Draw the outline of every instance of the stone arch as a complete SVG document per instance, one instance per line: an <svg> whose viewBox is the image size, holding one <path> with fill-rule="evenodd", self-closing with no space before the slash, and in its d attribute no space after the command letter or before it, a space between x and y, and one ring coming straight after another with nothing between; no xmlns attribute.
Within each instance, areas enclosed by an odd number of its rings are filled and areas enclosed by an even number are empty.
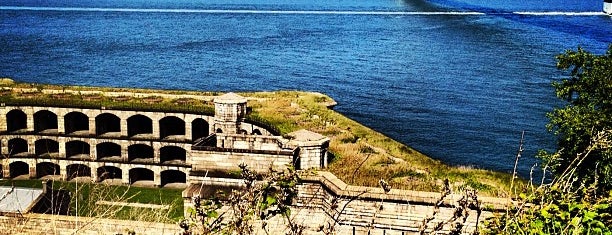
<svg viewBox="0 0 612 235"><path fill-rule="evenodd" d="M128 161L152 161L154 160L154 150L151 146L143 144L133 144L135 145L130 145L128 148Z"/></svg>
<svg viewBox="0 0 612 235"><path fill-rule="evenodd" d="M15 139L10 139L8 142L8 148L9 154L13 156L16 155L26 153L28 153L28 145L27 141L21 138L13 138Z"/></svg>
<svg viewBox="0 0 612 235"><path fill-rule="evenodd" d="M50 162L41 162L36 164L36 176L39 178L50 175L59 175L60 173L60 166L57 164Z"/></svg>
<svg viewBox="0 0 612 235"><path fill-rule="evenodd" d="M116 132L120 132L120 118L113 114L109 113L104 113L99 115L95 117L96 129L96 135L102 135L107 133Z"/></svg>
<svg viewBox="0 0 612 235"><path fill-rule="evenodd" d="M73 140L75 141L70 141L65 144L66 150L66 157L69 158L76 158L80 159L85 158L89 158L90 151L90 147L89 143L77 140Z"/></svg>
<svg viewBox="0 0 612 235"><path fill-rule="evenodd" d="M11 132L28 129L27 128L27 116L23 111L18 109L15 109L10 111L6 114L7 128L7 132Z"/></svg>
<svg viewBox="0 0 612 235"><path fill-rule="evenodd" d="M151 134L153 133L152 122L151 118L148 117L143 115L138 114L132 116L127 119L128 137L131 137L135 135L142 134Z"/></svg>
<svg viewBox="0 0 612 235"><path fill-rule="evenodd" d="M102 160L106 159L109 160L113 158L118 158L117 160L121 159L121 146L118 144L111 142L104 142L96 145L96 155L98 160Z"/></svg>
<svg viewBox="0 0 612 235"><path fill-rule="evenodd" d="M162 187L168 184L174 183L178 183L187 184L186 175L184 172L177 170L166 170L161 172L161 185Z"/></svg>
<svg viewBox="0 0 612 235"><path fill-rule="evenodd" d="M89 166L82 164L72 164L66 166L67 180L71 180L77 177L91 177L91 170Z"/></svg>
<svg viewBox="0 0 612 235"><path fill-rule="evenodd" d="M197 118L192 121L191 126L192 124L192 141L194 141L200 138L207 137L209 134L209 123L204 120L205 119L199 118Z"/></svg>
<svg viewBox="0 0 612 235"><path fill-rule="evenodd" d="M133 168L129 170L129 183L132 184L139 181L154 181L154 173L152 170L144 168Z"/></svg>
<svg viewBox="0 0 612 235"><path fill-rule="evenodd" d="M186 150L180 147L176 146L165 146L161 148L160 149L160 162L163 163L185 163L186 159Z"/></svg>
<svg viewBox="0 0 612 235"><path fill-rule="evenodd" d="M262 132L258 129L254 129L252 133L254 135L262 135Z"/></svg>
<svg viewBox="0 0 612 235"><path fill-rule="evenodd" d="M28 175L29 178L29 166L27 163L20 161L16 161L9 164L9 176L10 178L14 178L19 176Z"/></svg>
<svg viewBox="0 0 612 235"><path fill-rule="evenodd" d="M41 110L35 113L34 114L34 131L36 132L49 131L53 130L57 131L58 127L58 123L57 116L56 114L48 110Z"/></svg>
<svg viewBox="0 0 612 235"><path fill-rule="evenodd" d="M65 133L68 134L80 131L88 131L89 129L89 117L83 113L75 111L64 115L64 125Z"/></svg>
<svg viewBox="0 0 612 235"><path fill-rule="evenodd" d="M102 166L97 169L97 174L99 178L98 181L103 181L109 179L121 179L122 177L122 171L120 168L113 166Z"/></svg>
<svg viewBox="0 0 612 235"><path fill-rule="evenodd" d="M185 121L177 117L173 116L168 116L163 118L159 121L160 129L160 139L163 139L169 136L176 135L184 136L185 134Z"/></svg>
<svg viewBox="0 0 612 235"><path fill-rule="evenodd" d="M57 141L49 139L40 139L36 141L35 142L35 155L43 157L44 156L51 156L51 154L56 154L56 156L59 152L59 144Z"/></svg>

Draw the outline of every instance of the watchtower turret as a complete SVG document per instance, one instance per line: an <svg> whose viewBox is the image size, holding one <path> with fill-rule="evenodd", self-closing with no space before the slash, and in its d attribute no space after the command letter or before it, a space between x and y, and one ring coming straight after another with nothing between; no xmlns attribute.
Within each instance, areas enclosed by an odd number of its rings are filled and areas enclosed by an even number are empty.
<svg viewBox="0 0 612 235"><path fill-rule="evenodd" d="M234 93L228 93L214 99L215 111L215 130L217 133L236 134L240 132L241 123L243 122L246 115L246 109L247 99Z"/></svg>

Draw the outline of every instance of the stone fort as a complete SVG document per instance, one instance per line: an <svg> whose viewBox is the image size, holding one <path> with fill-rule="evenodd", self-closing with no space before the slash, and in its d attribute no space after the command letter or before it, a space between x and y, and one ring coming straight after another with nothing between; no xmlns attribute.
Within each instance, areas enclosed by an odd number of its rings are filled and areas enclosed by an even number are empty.
<svg viewBox="0 0 612 235"><path fill-rule="evenodd" d="M5 157L1 163L0 178L50 178L64 180L80 180L145 186L186 188L183 195L186 208L191 205L190 198L198 194L204 186L240 186L242 180L226 176L228 172L239 171L239 164L245 164L255 171L264 172L270 169L281 169L291 164L296 170L323 169L327 166L329 138L306 130L301 130L281 136L270 128L246 121L247 99L231 92L214 99L214 116L197 113L148 112L133 110L121 110L34 106L14 106L3 104L0 108L0 130L1 152ZM375 232L375 234L408 234L420 232L427 217L436 212L438 218L425 223L435 224L453 217L455 212L454 205L461 195L451 195L440 202L440 193L391 189L388 193L382 189L347 185L332 174L324 171L319 171L303 177L295 207L300 209L294 215L306 225L309 232L314 233L320 225L332 221L338 221L338 230L358 234ZM504 208L497 198L479 197L485 206L493 210ZM470 233L477 227L477 214L473 211L466 222L465 233ZM485 211L485 216L491 216L491 211ZM339 215L338 205L344 210Z"/></svg>

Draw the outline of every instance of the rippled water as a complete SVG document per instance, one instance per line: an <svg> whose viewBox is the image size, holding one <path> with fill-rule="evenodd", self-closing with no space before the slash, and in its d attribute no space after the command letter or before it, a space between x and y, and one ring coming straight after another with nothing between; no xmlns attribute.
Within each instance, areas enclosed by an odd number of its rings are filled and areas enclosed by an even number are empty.
<svg viewBox="0 0 612 235"><path fill-rule="evenodd" d="M545 129L545 113L560 104L554 97L550 82L562 75L554 67L556 54L580 46L601 54L612 40L612 18L601 14L601 1L566 1L556 0L511 2L501 1L464 1L304 0L292 1L254 0L173 1L167 0L51 1L9 0L0 2L0 76L27 82L105 86L231 91L284 90L307 90L325 92L339 102L336 110L444 162L511 172L521 132L526 131L525 157L520 166L522 175L527 175L529 167L537 161L533 157L537 149L554 147L554 138ZM539 15L544 11L553 11L558 14ZM530 12L526 16L516 12Z"/></svg>

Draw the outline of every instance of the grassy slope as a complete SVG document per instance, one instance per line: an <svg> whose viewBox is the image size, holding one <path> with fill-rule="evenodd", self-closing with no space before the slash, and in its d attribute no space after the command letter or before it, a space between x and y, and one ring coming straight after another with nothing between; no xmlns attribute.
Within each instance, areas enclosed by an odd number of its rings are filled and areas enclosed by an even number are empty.
<svg viewBox="0 0 612 235"><path fill-rule="evenodd" d="M319 93L292 91L281 91L277 92L240 93L249 99L248 106L252 108L251 117L265 120L279 129L284 134L301 129L307 129L331 137L330 150L336 157L327 169L349 184L377 187L379 179L385 179L394 188L429 191L440 191L444 179L448 179L456 189L468 186L480 190L482 194L493 196L507 196L511 179L509 174L466 167L452 167L426 156L411 148L327 108L328 105L334 102L330 97ZM130 91L188 95L213 95L218 94L213 92L167 91L138 89L78 87L15 83L5 79L0 79L0 86L45 89L55 89L119 91ZM83 102L83 98L72 95L63 97L28 93L29 99L75 99L79 102ZM181 110L182 103L171 100L152 100L155 104ZM115 101L128 108L133 104L147 105L147 99L131 98L127 100ZM189 101L191 108L211 108L208 102L195 104ZM11 93L12 99L23 98L21 94ZM524 180L518 184L524 186ZM102 100L109 99L102 96Z"/></svg>
<svg viewBox="0 0 612 235"><path fill-rule="evenodd" d="M262 98L266 100L249 101L249 105L253 108L255 114L276 124L284 133L304 128L330 137L330 151L336 156L328 170L347 183L351 184L377 187L379 179L384 179L395 188L429 191L440 191L444 179L448 179L456 189L468 186L479 190L484 194L494 196L508 196L510 182L513 177L509 174L466 167L451 167L439 161L434 160L415 150L338 113L325 107L334 100L324 95L316 93L291 91L293 92L264 92L244 94L242 95ZM518 183L523 186L524 181Z"/></svg>

